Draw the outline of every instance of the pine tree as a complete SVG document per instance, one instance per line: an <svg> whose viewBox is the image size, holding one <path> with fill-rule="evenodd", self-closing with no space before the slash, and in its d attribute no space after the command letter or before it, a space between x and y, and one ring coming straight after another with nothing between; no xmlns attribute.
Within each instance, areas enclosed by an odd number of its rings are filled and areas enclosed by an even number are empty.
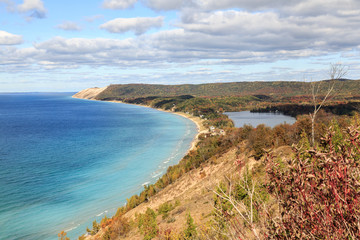
<svg viewBox="0 0 360 240"><path fill-rule="evenodd" d="M197 235L196 226L194 223L194 221L190 214L191 213L188 213L187 218L186 225L186 229L184 231L184 235L185 239L189 239L188 240L192 239L196 239Z"/></svg>

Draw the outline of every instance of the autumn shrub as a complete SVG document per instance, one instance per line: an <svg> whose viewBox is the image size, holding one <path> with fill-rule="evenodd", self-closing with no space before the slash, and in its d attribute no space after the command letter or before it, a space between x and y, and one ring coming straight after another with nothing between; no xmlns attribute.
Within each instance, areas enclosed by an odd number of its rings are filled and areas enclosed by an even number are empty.
<svg viewBox="0 0 360 240"><path fill-rule="evenodd" d="M279 146L290 145L290 146L295 143L296 143L296 138L295 127L291 125L287 124L283 123L285 124L280 124L274 127L272 131L273 133L273 145L277 147Z"/></svg>
<svg viewBox="0 0 360 240"><path fill-rule="evenodd" d="M359 128L350 127L345 131L332 127L323 139L320 146L316 149L295 148L296 157L284 163L286 167L280 168L278 163L271 156L267 158L268 164L267 171L269 179L269 192L277 199L279 206L279 217L269 221L268 230L268 239L360 239L360 133Z"/></svg>
<svg viewBox="0 0 360 240"><path fill-rule="evenodd" d="M122 216L118 216L120 217L116 217L113 219L113 223L111 226L111 239L115 238L116 237L121 237L126 236L126 234L130 231L131 227L130 223L127 218L126 218Z"/></svg>
<svg viewBox="0 0 360 240"><path fill-rule="evenodd" d="M295 131L296 136L298 136L296 140L299 140L301 135L303 132L306 133L307 136L311 136L311 131L312 133L311 126L311 120L309 116L310 115L301 115L297 117L297 121L294 123Z"/></svg>
<svg viewBox="0 0 360 240"><path fill-rule="evenodd" d="M112 229L110 228L108 228L102 236L102 240L111 240L112 238L111 239Z"/></svg>
<svg viewBox="0 0 360 240"><path fill-rule="evenodd" d="M86 230L90 235L95 235L98 231L99 233L99 231L101 227L102 226L98 223L97 222L95 219L93 222L93 227L91 231L88 227Z"/></svg>
<svg viewBox="0 0 360 240"><path fill-rule="evenodd" d="M151 208L147 208L146 212L144 214L140 214L137 218L138 223L138 227L142 235L143 234L144 236L144 240L149 240L154 238L158 235L159 229L159 228L156 221L156 213Z"/></svg>
<svg viewBox="0 0 360 240"><path fill-rule="evenodd" d="M65 231L61 231L58 235L58 239L61 240L70 240L67 236L66 238L67 233Z"/></svg>
<svg viewBox="0 0 360 240"><path fill-rule="evenodd" d="M254 150L254 158L256 159L260 159L263 155L265 153L265 149L270 148L273 146L273 136L271 128L266 126L262 124L256 127L248 138L248 147Z"/></svg>
<svg viewBox="0 0 360 240"><path fill-rule="evenodd" d="M162 204L159 206L158 213L163 216L161 217L164 219L168 217L169 212L175 208L175 205L174 207L171 203L167 202L166 202Z"/></svg>
<svg viewBox="0 0 360 240"><path fill-rule="evenodd" d="M141 202L139 201L139 197L138 195L134 195L129 198L131 199L127 199L126 209L129 210L133 209L134 208L140 204Z"/></svg>
<svg viewBox="0 0 360 240"><path fill-rule="evenodd" d="M100 224L101 228L104 228L112 223L112 218L108 218L106 215L101 219Z"/></svg>
<svg viewBox="0 0 360 240"><path fill-rule="evenodd" d="M174 232L171 228L166 228L168 229L162 230L159 231L159 235L158 238L162 240L168 240L177 239L176 237L175 239Z"/></svg>
<svg viewBox="0 0 360 240"><path fill-rule="evenodd" d="M254 129L255 128L250 125L245 124L243 127L239 128L239 133L238 131L239 137L242 140L247 140L251 134Z"/></svg>

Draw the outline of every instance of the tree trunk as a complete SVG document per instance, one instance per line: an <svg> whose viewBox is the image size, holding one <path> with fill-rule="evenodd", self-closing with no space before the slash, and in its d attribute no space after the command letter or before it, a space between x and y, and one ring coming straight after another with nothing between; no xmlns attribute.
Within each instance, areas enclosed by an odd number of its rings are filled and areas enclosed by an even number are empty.
<svg viewBox="0 0 360 240"><path fill-rule="evenodd" d="M315 136L314 138L315 132L315 115L313 115L312 117L311 115L311 121L312 131L312 135L311 144L313 148L315 145Z"/></svg>

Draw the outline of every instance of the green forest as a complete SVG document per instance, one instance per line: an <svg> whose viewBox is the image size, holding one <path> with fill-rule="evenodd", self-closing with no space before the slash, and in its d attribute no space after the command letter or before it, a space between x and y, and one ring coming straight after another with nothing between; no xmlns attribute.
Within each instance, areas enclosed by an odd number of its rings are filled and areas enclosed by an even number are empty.
<svg viewBox="0 0 360 240"><path fill-rule="evenodd" d="M262 95L267 96L273 96L279 98L284 98L308 95L311 83L312 82L278 81L274 81L272 82L241 82L219 83L196 84L172 85L139 84L115 84L108 86L108 88L97 96L97 100L122 100L130 98L153 97L171 97L185 95L190 95L198 97L219 97L242 96ZM345 96L348 98L355 97L359 95L358 89L360 89L360 80L346 80L341 79L337 80L331 80L336 84L339 95ZM327 86L330 80L324 80L322 85Z"/></svg>

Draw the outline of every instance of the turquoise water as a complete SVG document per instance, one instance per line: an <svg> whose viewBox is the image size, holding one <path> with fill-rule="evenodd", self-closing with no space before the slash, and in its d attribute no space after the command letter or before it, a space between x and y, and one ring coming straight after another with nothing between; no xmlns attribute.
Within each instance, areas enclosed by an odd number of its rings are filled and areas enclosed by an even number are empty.
<svg viewBox="0 0 360 240"><path fill-rule="evenodd" d="M130 196L141 191L144 184L152 183L165 172L167 167L178 162L186 152L196 132L196 125L189 120L176 115L162 112L149 108L115 103L91 101L71 98L71 94L0 94L0 239L57 239L57 233L64 229L73 240L85 232L87 226L91 228L93 219L101 219L104 215L111 216L116 212L117 207L122 206Z"/></svg>
<svg viewBox="0 0 360 240"><path fill-rule="evenodd" d="M228 112L224 114L228 115L231 120L233 120L235 127L242 127L246 124L247 125L251 125L255 127L261 124L265 124L266 126L273 127L275 126L283 123L292 124L296 122L296 119L290 116L287 116L280 113L259 113L247 111L243 111L239 112Z"/></svg>

